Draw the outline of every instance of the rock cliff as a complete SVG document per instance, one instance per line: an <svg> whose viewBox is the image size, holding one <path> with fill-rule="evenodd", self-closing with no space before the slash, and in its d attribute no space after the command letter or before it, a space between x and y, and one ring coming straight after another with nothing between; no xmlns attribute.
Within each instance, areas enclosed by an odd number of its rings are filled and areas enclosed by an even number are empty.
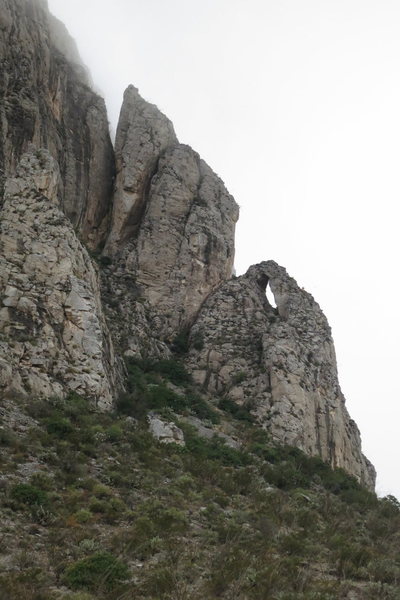
<svg viewBox="0 0 400 600"><path fill-rule="evenodd" d="M0 55L2 67L0 85L0 167L4 191L0 236L0 387L3 396L67 396L71 391L87 397L103 409L110 408L123 389L122 358L172 357L178 338L189 342L185 360L200 391L213 405L222 398L247 407L261 428L268 430L275 442L297 446L309 455L319 455L333 466L341 466L369 488L374 487L374 469L362 454L359 431L347 412L338 382L334 348L328 323L316 302L272 261L253 266L242 277L232 277L234 257L234 231L239 209L221 180L191 148L178 142L171 122L155 106L146 102L132 85L125 91L114 151L111 146L104 103L91 89L89 78L65 29L48 12L45 1L0 0ZM268 284L275 296L276 307L270 304L265 294ZM94 252L95 261L84 247Z"/></svg>
<svg viewBox="0 0 400 600"><path fill-rule="evenodd" d="M98 248L104 241L111 211L111 200L114 172L114 158L104 101L90 87L87 71L81 64L76 46L63 25L48 12L45 2L37 0L0 0L0 193L6 177L13 174L20 159L30 142L48 149L59 164L61 176L60 197L62 208L86 244L92 248Z"/></svg>
<svg viewBox="0 0 400 600"><path fill-rule="evenodd" d="M110 407L115 392L113 368L114 364L112 345L101 307L98 277L88 253L78 240L71 224L60 209L58 197L59 168L47 151L32 151L22 157L15 178L9 179L6 185L0 227L0 295L2 306L0 310L0 393L5 396L62 397L68 392L76 392L93 400L102 408Z"/></svg>
<svg viewBox="0 0 400 600"><path fill-rule="evenodd" d="M106 244L105 255L113 258L122 270L133 274L140 294L157 313L156 326L158 337L171 341L177 333L191 322L206 297L222 282L231 277L234 258L234 232L238 214L238 207L220 179L190 147L178 143L171 123L156 107L144 101L134 87L130 86L125 93L116 139L116 155L117 175L111 231Z"/></svg>
<svg viewBox="0 0 400 600"><path fill-rule="evenodd" d="M358 428L348 415L338 381L334 347L328 322L312 296L298 286L282 267L271 261L251 267L245 275L226 282L204 303L191 330L191 346L188 361L195 379L204 389L246 407L271 434L276 441L301 448L307 454L318 455L334 467L341 467L353 473L368 487L374 487L375 471L361 452L361 443ZM265 295L269 285L276 302L276 307L272 306Z"/></svg>

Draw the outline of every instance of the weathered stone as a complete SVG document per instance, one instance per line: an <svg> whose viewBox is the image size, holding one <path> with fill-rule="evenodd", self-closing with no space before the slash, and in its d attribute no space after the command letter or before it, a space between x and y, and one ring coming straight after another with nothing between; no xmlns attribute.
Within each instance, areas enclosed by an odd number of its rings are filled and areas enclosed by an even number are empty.
<svg viewBox="0 0 400 600"><path fill-rule="evenodd" d="M111 233L107 241L106 254L115 255L120 250L122 245L136 236L146 207L148 188L152 178L157 170L157 164L160 156L169 146L177 144L177 139L171 122L153 105L142 99L135 87L131 85L126 90L117 129L115 148L117 170Z"/></svg>
<svg viewBox="0 0 400 600"><path fill-rule="evenodd" d="M1 0L0 5L0 45L1 67L0 90L0 199L5 178L13 175L18 162L30 143L47 148L59 163L61 172L60 195L63 210L86 243L92 248L100 247L104 241L111 212L111 199L114 171L114 159L104 102L89 86L89 77L81 62L74 42L63 25L48 12L46 3L38 0Z"/></svg>
<svg viewBox="0 0 400 600"><path fill-rule="evenodd" d="M209 293L231 276L234 257L234 231L239 209L221 181L190 147L178 143L170 121L154 106L144 101L131 85L125 93L116 140L117 180L111 233L106 244L105 255L113 257L117 267L114 271L132 274L138 296L157 312L151 327L159 339L172 340L179 330L188 325ZM123 288L121 297L130 291Z"/></svg>
<svg viewBox="0 0 400 600"><path fill-rule="evenodd" d="M148 205L139 232L137 244L137 282L143 291L143 295L162 317L161 331L168 338L191 322L206 297L221 283L231 277L234 257L234 229L239 214L236 203L226 190L222 182L191 148L180 145L167 150L159 161L158 170L151 182Z"/></svg>
<svg viewBox="0 0 400 600"><path fill-rule="evenodd" d="M40 150L24 155L17 170L17 177L7 183L0 227L0 272L0 302L4 305L0 320L0 383L3 393L10 395L63 396L69 391L75 391L95 401L100 407L105 408L111 405L115 388L114 360L112 346L101 308L98 278L87 252L78 240L70 223L60 209L57 193L58 167L47 151ZM24 212L19 210L23 204Z"/></svg>
<svg viewBox="0 0 400 600"><path fill-rule="evenodd" d="M198 350L192 342L188 363L197 382L210 392L218 394L247 407L278 442L298 447L311 455L318 455L335 467L342 467L355 476L366 486L373 489L375 481L375 470L361 452L361 443L358 428L348 415L338 381L335 353L329 325L321 310L310 294L299 288L294 280L276 263L269 261L250 268L247 273L224 284L205 301L191 332L191 340L202 338L203 348ZM272 307L265 295L268 284L275 297L277 308Z"/></svg>
<svg viewBox="0 0 400 600"><path fill-rule="evenodd" d="M211 440L215 438L219 438L224 444L232 448L236 449L240 449L241 445L239 441L235 438L220 430L219 428L204 424L202 420L196 417L190 416L186 417L181 417L182 421L187 423L196 429L198 435L204 439Z"/></svg>
<svg viewBox="0 0 400 600"><path fill-rule="evenodd" d="M375 472L362 453L358 429L347 413L337 377L335 354L329 326L318 305L273 261L252 267L245 276L231 279L234 255L234 231L239 209L219 178L190 147L178 143L171 123L156 107L144 101L132 85L125 93L116 140L116 177L113 210L111 198L115 167L104 103L92 90L89 76L65 27L49 14L46 0L0 0L0 198L4 180L18 167L17 176L7 181L0 233L0 391L4 403L18 396L64 397L71 390L94 400L103 408L111 406L121 382L122 357L169 357L174 348L185 346L185 336L190 329L190 352L187 362L195 381L211 395L223 396L247 408L277 442L294 445L352 473L369 489L374 485ZM184 444L183 433L153 413L149 423L152 433L162 442ZM234 447L239 447L234 432L209 426L190 416L199 434L209 438L216 432ZM100 250L106 242L100 261L102 298L99 290L98 269L76 236L92 249ZM62 174L48 152L32 150L24 155L31 142L47 148L57 160ZM275 296L276 308L269 303L264 292L269 283Z"/></svg>
<svg viewBox="0 0 400 600"><path fill-rule="evenodd" d="M168 444L173 443L181 446L185 446L184 435L181 429L177 427L175 423L171 422L166 422L161 419L157 414L151 413L148 417L149 425L149 429L152 434L156 439L162 443Z"/></svg>

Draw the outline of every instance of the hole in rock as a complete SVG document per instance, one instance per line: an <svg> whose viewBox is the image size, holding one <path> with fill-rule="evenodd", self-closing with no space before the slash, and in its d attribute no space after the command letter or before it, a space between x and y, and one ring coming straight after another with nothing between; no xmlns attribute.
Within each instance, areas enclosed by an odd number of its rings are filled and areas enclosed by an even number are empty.
<svg viewBox="0 0 400 600"><path fill-rule="evenodd" d="M269 281L266 288L266 296L271 306L276 309L277 307L276 300L275 302L275 297L270 286Z"/></svg>

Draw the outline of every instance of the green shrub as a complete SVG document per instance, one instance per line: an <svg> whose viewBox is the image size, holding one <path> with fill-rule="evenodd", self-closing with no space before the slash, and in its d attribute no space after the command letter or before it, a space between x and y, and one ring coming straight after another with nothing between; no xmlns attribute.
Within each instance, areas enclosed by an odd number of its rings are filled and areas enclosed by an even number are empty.
<svg viewBox="0 0 400 600"><path fill-rule="evenodd" d="M170 566L166 567L155 567L147 574L141 586L140 587L142 592L146 594L146 597L155 598L164 598L166 594L173 592L176 587L176 581L173 570Z"/></svg>
<svg viewBox="0 0 400 600"><path fill-rule="evenodd" d="M186 327L185 329L181 330L174 339L172 343L172 350L178 354L182 355L187 353L189 348L189 331Z"/></svg>
<svg viewBox="0 0 400 600"><path fill-rule="evenodd" d="M113 496L113 491L107 486L103 484L99 483L100 484L95 484L95 485L92 490L94 496L104 499L105 498L109 498Z"/></svg>
<svg viewBox="0 0 400 600"><path fill-rule="evenodd" d="M52 477L43 472L38 472L33 474L30 480L31 484L36 487L42 490L50 491L54 489L54 481Z"/></svg>
<svg viewBox="0 0 400 600"><path fill-rule="evenodd" d="M161 375L176 385L183 385L191 382L191 376L181 362L175 359L163 359L158 361L147 359L142 360L132 359L128 359L127 364L127 368L131 385L136 388L139 386L144 391L146 384L151 383L155 381L154 376L158 374Z"/></svg>
<svg viewBox="0 0 400 600"><path fill-rule="evenodd" d="M188 525L188 521L186 516L183 512L178 509L174 507L165 508L167 509L160 510L156 518L159 534L183 533L187 529Z"/></svg>
<svg viewBox="0 0 400 600"><path fill-rule="evenodd" d="M184 431L186 444L186 451L201 459L206 459L219 462L224 465L229 466L243 466L251 463L251 457L246 453L228 446L225 443L222 439L216 436L210 440L199 437L195 432L193 428L184 424L180 424Z"/></svg>
<svg viewBox="0 0 400 600"><path fill-rule="evenodd" d="M142 395L135 391L136 392L125 393L120 395L116 403L116 410L118 414L129 416L133 416L138 419L143 419L147 416L148 408L145 399L144 394Z"/></svg>
<svg viewBox="0 0 400 600"><path fill-rule="evenodd" d="M389 495L379 500L379 512L380 516L387 518L394 518L400 516L400 503L398 499L392 495Z"/></svg>
<svg viewBox="0 0 400 600"><path fill-rule="evenodd" d="M74 420L80 420L81 417L86 415L90 412L90 408L89 401L75 392L70 392L67 396L64 403L64 413L70 417Z"/></svg>
<svg viewBox="0 0 400 600"><path fill-rule="evenodd" d="M200 396L194 393L190 392L187 395L187 402L188 406L193 413L199 418L204 420L208 420L215 424L220 422L220 417L216 411Z"/></svg>
<svg viewBox="0 0 400 600"><path fill-rule="evenodd" d="M59 416L55 416L48 419L46 426L48 433L57 437L63 439L69 436L73 431L73 427L69 419L65 417Z"/></svg>
<svg viewBox="0 0 400 600"><path fill-rule="evenodd" d="M21 483L14 486L11 491L11 497L17 502L31 506L38 505L46 505L48 502L48 497L46 492L34 486L29 484L25 484Z"/></svg>
<svg viewBox="0 0 400 600"><path fill-rule="evenodd" d="M305 538L303 532L290 533L281 539L280 546L282 551L289 555L300 556L304 554L305 546Z"/></svg>
<svg viewBox="0 0 400 600"><path fill-rule="evenodd" d="M340 492L340 496L343 501L349 504L357 505L361 508L371 508L377 506L378 500L375 494L359 486L358 488L345 490Z"/></svg>
<svg viewBox="0 0 400 600"><path fill-rule="evenodd" d="M123 562L107 552L98 552L88 557L75 562L68 567L65 572L64 578L66 585L72 589L86 588L90 590L104 589L111 590L120 582L126 579L129 575L129 570L127 565Z"/></svg>
<svg viewBox="0 0 400 600"><path fill-rule="evenodd" d="M111 257L105 255L101 255L99 259L99 264L104 267L110 266L112 263L113 262Z"/></svg>
<svg viewBox="0 0 400 600"><path fill-rule="evenodd" d="M146 395L147 405L149 409L160 409L168 407L175 411L182 411L188 408L188 403L187 398L183 395L178 394L169 389L165 384L161 383L162 384L149 386Z"/></svg>
<svg viewBox="0 0 400 600"><path fill-rule="evenodd" d="M190 336L190 343L191 347L192 347L198 351L201 351L204 347L204 336L202 332L199 331Z"/></svg>
<svg viewBox="0 0 400 600"><path fill-rule="evenodd" d="M180 534L187 530L188 522L186 514L182 511L173 506L165 508L161 502L155 500L152 502L148 502L139 506L135 513L136 517L134 527L138 536L152 537L157 536L164 536L174 534Z"/></svg>
<svg viewBox="0 0 400 600"><path fill-rule="evenodd" d="M240 405L228 398L222 398L219 403L219 408L229 413L236 419L250 423L254 423L254 418L251 414L249 408L244 405Z"/></svg>
<svg viewBox="0 0 400 600"><path fill-rule="evenodd" d="M12 446L16 444L17 440L16 436L15 435L11 430L0 427L0 445L7 446Z"/></svg>
<svg viewBox="0 0 400 600"><path fill-rule="evenodd" d="M93 515L91 511L86 509L82 509L78 511L77 511L74 516L75 516L77 522L81 524L87 523L92 519Z"/></svg>
<svg viewBox="0 0 400 600"><path fill-rule="evenodd" d="M123 432L121 427L117 424L113 424L107 429L106 434L107 438L113 443L117 442L121 440L123 436Z"/></svg>
<svg viewBox="0 0 400 600"><path fill-rule="evenodd" d="M50 590L49 579L43 571L39 568L25 568L21 572L20 570L8 572L2 572L0 575L0 598L6 600L54 600L54 593Z"/></svg>
<svg viewBox="0 0 400 600"><path fill-rule="evenodd" d="M179 385L183 385L191 382L191 376L181 362L173 359L164 359L154 363L153 368L154 372L161 374L174 384Z"/></svg>
<svg viewBox="0 0 400 600"><path fill-rule="evenodd" d="M400 582L400 566L396 562L396 561L390 558L383 557L381 558L373 559L368 565L368 572L374 579L376 581L392 584L396 584Z"/></svg>

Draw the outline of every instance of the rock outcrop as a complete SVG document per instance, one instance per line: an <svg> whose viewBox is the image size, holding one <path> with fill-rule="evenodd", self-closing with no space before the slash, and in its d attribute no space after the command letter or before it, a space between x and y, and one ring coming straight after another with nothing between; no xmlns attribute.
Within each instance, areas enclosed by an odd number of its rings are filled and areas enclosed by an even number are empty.
<svg viewBox="0 0 400 600"><path fill-rule="evenodd" d="M353 474L367 487L374 488L374 467L362 455L359 431L347 412L338 381L334 348L328 323L316 302L273 261L254 266L242 277L232 278L234 255L234 232L239 208L219 178L191 147L179 143L171 123L155 106L143 100L132 85L125 92L113 155L104 102L91 88L90 79L64 26L48 13L46 0L0 0L0 199L7 179L1 215L0 250L0 394L4 397L23 396L64 397L73 391L95 401L103 410L111 407L123 387L121 357L169 357L177 347L177 340L189 340L190 350L186 362L195 380L212 399L217 396L246 407L262 427L268 430L275 441L295 446ZM265 291L270 284L277 306L269 304ZM89 255L83 244L96 252L99 266ZM165 423L165 438L178 439ZM46 149L26 152L31 142ZM154 434L162 426L154 421Z"/></svg>
<svg viewBox="0 0 400 600"><path fill-rule="evenodd" d="M234 255L234 232L238 214L238 207L220 179L190 147L178 143L171 123L156 107L144 101L131 85L125 93L116 140L116 154L117 174L112 229L106 245L105 254L116 259L123 271L133 274L141 297L157 312L157 334L159 338L170 340L193 319L205 298L232 274Z"/></svg>
<svg viewBox="0 0 400 600"><path fill-rule="evenodd" d="M178 143L172 124L156 107L142 99L135 87L130 85L125 92L117 129L115 146L116 164L116 178L111 232L108 238L105 254L114 255L118 253L126 242L131 242L137 235L143 215L146 209L148 190L153 176L156 172L160 155L169 147Z"/></svg>
<svg viewBox="0 0 400 600"><path fill-rule="evenodd" d="M185 446L184 435L181 429L172 422L167 422L161 419L159 415L153 413L148 416L150 434L151 433L160 443L172 444L171 443L181 446Z"/></svg>
<svg viewBox="0 0 400 600"><path fill-rule="evenodd" d="M338 381L335 353L329 325L320 308L311 295L299 287L283 268L270 261L251 267L245 275L225 283L205 302L191 331L191 348L188 361L196 382L209 392L225 397L241 405L245 405L277 442L298 447L310 455L318 455L335 467L341 467L353 474L366 486L373 489L375 481L375 470L361 452L361 443L358 428L348 415ZM265 294L269 285L276 300L276 307L272 306Z"/></svg>
<svg viewBox="0 0 400 600"><path fill-rule="evenodd" d="M102 311L97 273L87 252L77 238L71 224L60 209L58 197L59 169L47 151L33 151L23 156L17 171L17 176L6 183L4 204L1 215L0 235L0 393L5 396L16 395L35 397L63 397L68 391L76 392L93 400L101 408L111 407L115 391L115 368L112 345Z"/></svg>
<svg viewBox="0 0 400 600"><path fill-rule="evenodd" d="M90 88L87 71L81 64L75 44L62 24L49 14L45 2L38 0L0 0L0 198L5 179L14 173L19 160L31 141L37 146L47 148L59 164L61 173L60 196L62 208L86 244L95 249L101 247L105 239L110 215L114 172L114 158L104 101Z"/></svg>

